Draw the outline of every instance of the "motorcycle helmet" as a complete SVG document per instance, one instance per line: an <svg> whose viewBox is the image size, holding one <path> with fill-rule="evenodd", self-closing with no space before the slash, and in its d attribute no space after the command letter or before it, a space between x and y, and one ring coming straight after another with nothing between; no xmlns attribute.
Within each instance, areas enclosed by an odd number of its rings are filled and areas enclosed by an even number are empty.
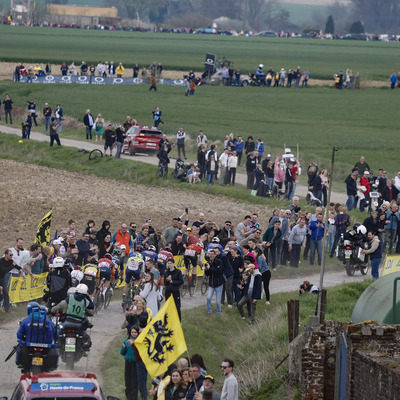
<svg viewBox="0 0 400 400"><path fill-rule="evenodd" d="M357 227L357 233L360 234L365 235L367 232L367 228L363 225L361 225Z"/></svg>
<svg viewBox="0 0 400 400"><path fill-rule="evenodd" d="M64 266L65 261L64 260L62 257L56 257L53 261L53 268L63 268Z"/></svg>
<svg viewBox="0 0 400 400"><path fill-rule="evenodd" d="M263 69L262 68L265 66L263 64L259 64L259 68Z"/></svg>
<svg viewBox="0 0 400 400"><path fill-rule="evenodd" d="M357 228L361 226L361 223L357 222L355 224L354 222L353 229L353 230L357 231Z"/></svg>
<svg viewBox="0 0 400 400"><path fill-rule="evenodd" d="M212 243L220 243L220 239L217 237L213 237L212 239Z"/></svg>
<svg viewBox="0 0 400 400"><path fill-rule="evenodd" d="M27 306L27 311L28 315L31 313L33 308L38 308L40 307L38 303L36 302L29 302Z"/></svg>
<svg viewBox="0 0 400 400"><path fill-rule="evenodd" d="M156 252L156 249L154 245L150 245L148 249L150 251Z"/></svg>
<svg viewBox="0 0 400 400"><path fill-rule="evenodd" d="M75 289L75 292L78 293L85 294L85 296L88 292L88 288L87 285L83 284L79 284Z"/></svg>

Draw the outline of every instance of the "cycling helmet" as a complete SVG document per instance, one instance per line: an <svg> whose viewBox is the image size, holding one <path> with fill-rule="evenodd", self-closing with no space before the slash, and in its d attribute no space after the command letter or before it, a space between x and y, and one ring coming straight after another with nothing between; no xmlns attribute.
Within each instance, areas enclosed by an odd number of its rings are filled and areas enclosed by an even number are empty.
<svg viewBox="0 0 400 400"><path fill-rule="evenodd" d="M113 255L115 255L120 256L122 253L120 249L114 249L113 251Z"/></svg>
<svg viewBox="0 0 400 400"><path fill-rule="evenodd" d="M78 265L77 264L74 268L74 270L79 270L80 272L81 269L82 268Z"/></svg>
<svg viewBox="0 0 400 400"><path fill-rule="evenodd" d="M361 226L361 223L357 222L353 225L353 228L356 232L357 230L357 228Z"/></svg>
<svg viewBox="0 0 400 400"><path fill-rule="evenodd" d="M68 295L73 294L76 292L76 287L72 287L68 289L67 293Z"/></svg>
<svg viewBox="0 0 400 400"><path fill-rule="evenodd" d="M87 285L83 284L79 284L75 289L75 292L78 293L85 294L85 296L88 292L88 288Z"/></svg>
<svg viewBox="0 0 400 400"><path fill-rule="evenodd" d="M38 303L36 302L29 302L27 306L27 309L28 315L31 313L33 308L38 308L40 307Z"/></svg>
<svg viewBox="0 0 400 400"><path fill-rule="evenodd" d="M167 245L166 247L165 245L165 250L171 251L172 250L171 246Z"/></svg>
<svg viewBox="0 0 400 400"><path fill-rule="evenodd" d="M363 225L361 225L357 227L357 233L359 234L363 234L364 236L367 232L367 228Z"/></svg>
<svg viewBox="0 0 400 400"><path fill-rule="evenodd" d="M142 252L143 250L143 246L139 245L136 246L136 251L138 252Z"/></svg>
<svg viewBox="0 0 400 400"><path fill-rule="evenodd" d="M202 248L204 248L204 246L203 242L198 242L197 245L198 246Z"/></svg>
<svg viewBox="0 0 400 400"><path fill-rule="evenodd" d="M88 263L92 265L96 265L97 267L98 263L98 260L97 260L93 258L88 262Z"/></svg>
<svg viewBox="0 0 400 400"><path fill-rule="evenodd" d="M104 256L104 258L111 260L112 260L112 255L110 253L106 253Z"/></svg>
<svg viewBox="0 0 400 400"><path fill-rule="evenodd" d="M148 249L150 251L156 252L156 249L154 245L150 245Z"/></svg>
<svg viewBox="0 0 400 400"><path fill-rule="evenodd" d="M213 237L211 242L214 243L220 243L220 239L217 237Z"/></svg>
<svg viewBox="0 0 400 400"><path fill-rule="evenodd" d="M56 257L53 261L53 268L63 268L64 266L65 261L64 260L62 257Z"/></svg>

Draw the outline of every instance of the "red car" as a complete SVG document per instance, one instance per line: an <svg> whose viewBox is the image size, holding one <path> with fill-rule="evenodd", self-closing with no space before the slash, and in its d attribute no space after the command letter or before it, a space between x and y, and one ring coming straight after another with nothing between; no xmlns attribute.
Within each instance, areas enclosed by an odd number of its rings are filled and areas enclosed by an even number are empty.
<svg viewBox="0 0 400 400"><path fill-rule="evenodd" d="M90 373L80 372L54 372L50 373L26 374L21 376L20 381L13 394L10 400L46 399L61 399L70 400L74 399L97 400L105 400L105 399L95 374Z"/></svg>
<svg viewBox="0 0 400 400"><path fill-rule="evenodd" d="M159 150L158 141L162 138L162 134L161 130L155 127L142 125L134 125L127 131L127 135L124 141L123 152L129 152L129 155L133 155L137 152L156 152Z"/></svg>

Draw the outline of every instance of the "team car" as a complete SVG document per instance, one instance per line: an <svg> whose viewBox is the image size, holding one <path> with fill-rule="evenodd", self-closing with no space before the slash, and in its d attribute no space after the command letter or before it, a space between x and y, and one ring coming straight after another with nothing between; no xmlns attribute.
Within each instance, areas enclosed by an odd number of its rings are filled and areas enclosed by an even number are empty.
<svg viewBox="0 0 400 400"><path fill-rule="evenodd" d="M75 400L79 399L90 400L106 400L104 396L95 374L90 373L80 372L53 372L51 373L25 374L20 377L20 381L9 400L23 400L34 399L47 400L52 399ZM118 400L110 395L107 400ZM5 396L1 399L7 399Z"/></svg>
<svg viewBox="0 0 400 400"><path fill-rule="evenodd" d="M126 137L124 141L123 152L127 152L131 155L133 155L137 152L157 152L159 148L158 144L160 139L162 139L162 133L160 129L155 127L143 125L135 125L128 129L126 133Z"/></svg>

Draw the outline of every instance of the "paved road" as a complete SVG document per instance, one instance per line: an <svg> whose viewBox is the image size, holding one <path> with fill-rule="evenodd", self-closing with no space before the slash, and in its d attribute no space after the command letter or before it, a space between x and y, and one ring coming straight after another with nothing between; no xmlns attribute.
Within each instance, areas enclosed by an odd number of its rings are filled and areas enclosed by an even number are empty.
<svg viewBox="0 0 400 400"><path fill-rule="evenodd" d="M93 344L88 358L84 358L76 365L76 370L83 371L87 370L96 374L99 378L101 383L102 379L100 372L100 359L110 344L121 332L120 327L123 321L123 316L121 310L120 302L112 302L107 310L102 310L93 318L92 322L94 326L90 333ZM0 396L6 396L10 397L18 381L20 375L20 371L15 364L15 356L6 363L3 362L15 343L16 333L18 326L17 321L13 321L0 326ZM326 273L324 287L334 286L346 282L351 282L362 281L369 278L369 276L356 275L352 277L348 277L343 270L343 272ZM272 294L297 290L302 280L301 278L295 279L271 279L270 289ZM202 296L198 288L195 294L192 298L187 294L182 301L182 310L191 309L206 304L206 296ZM316 274L306 277L311 283L318 284L320 275ZM59 370L65 370L65 364L60 361Z"/></svg>
<svg viewBox="0 0 400 400"><path fill-rule="evenodd" d="M98 143L91 141L79 141L79 140L63 138L61 133L61 141L63 145L73 147L86 149L90 151L102 147L104 142ZM137 154L134 158L128 155L122 155L122 158L132 159L154 165L158 165L158 160L156 156L150 156L146 154ZM332 192L331 201L337 203L346 203L347 197L344 193ZM49 136L37 131L31 131L31 139L45 142L49 142ZM20 130L8 125L0 125L0 132L4 133L20 135ZM297 185L296 190L296 195L303 197L305 197L308 191L306 186L302 185ZM246 186L247 177L245 174L239 173L236 176L236 182L241 185Z"/></svg>

